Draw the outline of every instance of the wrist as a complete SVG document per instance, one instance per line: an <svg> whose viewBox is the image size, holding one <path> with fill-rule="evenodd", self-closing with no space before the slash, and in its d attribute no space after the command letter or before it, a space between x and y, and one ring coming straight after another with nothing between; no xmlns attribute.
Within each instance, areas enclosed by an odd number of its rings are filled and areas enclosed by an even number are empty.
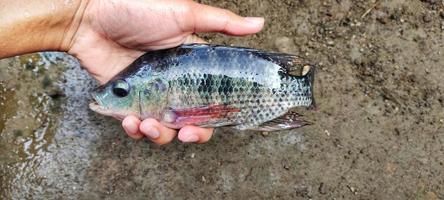
<svg viewBox="0 0 444 200"><path fill-rule="evenodd" d="M66 51L82 20L84 11L86 9L89 0L73 0L69 1L51 0L19 0L12 2L5 0L0 0L0 18L3 20L0 23L0 54L0 58L40 51Z"/></svg>
<svg viewBox="0 0 444 200"><path fill-rule="evenodd" d="M78 2L78 6L74 9L76 10L71 10L70 9L71 13L67 15L67 19L69 19L66 24L62 26L56 31L58 35L62 36L61 40L60 41L55 43L57 46L59 51L67 51L71 48L72 44L82 22L85 22L84 17L85 19L85 13L88 6L91 0L77 0Z"/></svg>

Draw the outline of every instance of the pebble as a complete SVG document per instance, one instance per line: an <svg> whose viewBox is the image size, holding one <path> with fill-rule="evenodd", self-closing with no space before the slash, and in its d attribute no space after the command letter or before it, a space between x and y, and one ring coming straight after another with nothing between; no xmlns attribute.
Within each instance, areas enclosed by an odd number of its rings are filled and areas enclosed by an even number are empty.
<svg viewBox="0 0 444 200"><path fill-rule="evenodd" d="M324 131L327 136L330 136L330 132L327 130Z"/></svg>
<svg viewBox="0 0 444 200"><path fill-rule="evenodd" d="M278 37L275 41L275 42L276 49L277 47L280 52L290 53L295 51L295 46L294 42L291 38L287 37L283 36L285 37Z"/></svg>
<svg viewBox="0 0 444 200"><path fill-rule="evenodd" d="M382 24L387 24L389 21L390 20L386 17L380 17L382 18L377 18L378 22L380 22Z"/></svg>
<svg viewBox="0 0 444 200"><path fill-rule="evenodd" d="M352 186L347 185L349 186L348 187L352 193L356 195L357 193L357 189Z"/></svg>
<svg viewBox="0 0 444 200"><path fill-rule="evenodd" d="M326 194L327 192L327 186L323 183L321 183L319 187L319 193L322 194Z"/></svg>
<svg viewBox="0 0 444 200"><path fill-rule="evenodd" d="M290 168L288 165L284 165L283 168L287 170L291 169Z"/></svg>
<svg viewBox="0 0 444 200"><path fill-rule="evenodd" d="M431 22L432 20L431 16L427 15L429 14L424 14L426 15L423 15L423 21L427 23Z"/></svg>

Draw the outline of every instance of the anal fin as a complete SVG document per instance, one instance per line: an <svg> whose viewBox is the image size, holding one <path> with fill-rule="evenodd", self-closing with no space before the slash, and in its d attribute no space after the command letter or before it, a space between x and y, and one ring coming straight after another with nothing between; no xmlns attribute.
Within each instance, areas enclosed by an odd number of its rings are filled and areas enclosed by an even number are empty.
<svg viewBox="0 0 444 200"><path fill-rule="evenodd" d="M277 131L290 129L297 128L308 125L309 125L313 124L309 122L303 119L302 120L302 115L292 111L290 111L286 113L286 114L282 116L267 122L265 122L256 127L251 128L247 128L248 130L261 131Z"/></svg>

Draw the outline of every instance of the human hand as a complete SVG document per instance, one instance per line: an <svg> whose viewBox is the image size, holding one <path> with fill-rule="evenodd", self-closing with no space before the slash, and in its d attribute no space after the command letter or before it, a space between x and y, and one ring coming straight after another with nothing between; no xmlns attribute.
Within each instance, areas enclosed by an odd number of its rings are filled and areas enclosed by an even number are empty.
<svg viewBox="0 0 444 200"><path fill-rule="evenodd" d="M87 71L102 84L108 81L146 51L174 47L183 43L204 42L199 38L192 33L207 32L220 32L231 35L241 36L255 33L261 30L265 21L261 18L244 18L226 10L212 7L185 0L167 0L163 1L155 0L90 0L83 12L77 12L82 15L80 22L75 30L75 34L67 34L72 36L66 47L68 52L78 58ZM164 126L154 119L148 119L141 121L132 115L122 120L122 125L128 135L133 138L138 139L146 137L158 144L165 144L170 142L177 136L177 131ZM203 143L209 140L214 130L192 126L186 126L179 130L178 137L182 142L190 142Z"/></svg>

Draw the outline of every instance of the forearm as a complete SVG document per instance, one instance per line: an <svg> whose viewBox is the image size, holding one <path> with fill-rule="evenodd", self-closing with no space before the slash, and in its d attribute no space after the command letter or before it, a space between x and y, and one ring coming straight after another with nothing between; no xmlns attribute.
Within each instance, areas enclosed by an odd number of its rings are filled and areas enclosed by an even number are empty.
<svg viewBox="0 0 444 200"><path fill-rule="evenodd" d="M3 58L21 54L42 51L63 51L67 50L79 24L82 19L83 13L88 2L87 0L0 0L0 58Z"/></svg>

